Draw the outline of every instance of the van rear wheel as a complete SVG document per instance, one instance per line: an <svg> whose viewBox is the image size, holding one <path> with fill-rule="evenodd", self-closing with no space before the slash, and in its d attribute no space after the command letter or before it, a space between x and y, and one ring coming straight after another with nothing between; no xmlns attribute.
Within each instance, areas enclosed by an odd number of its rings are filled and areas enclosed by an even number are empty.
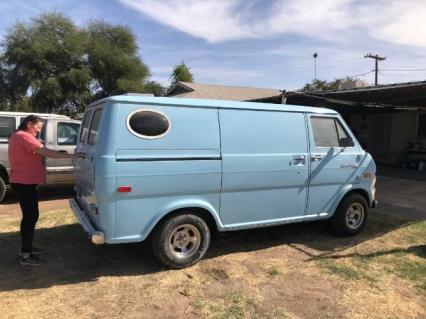
<svg viewBox="0 0 426 319"><path fill-rule="evenodd" d="M154 254L161 263L166 266L171 268L178 269L188 267L195 264L204 257L210 243L210 231L208 226L204 220L200 217L191 213L185 214L185 213L167 219L157 226L151 238L151 246Z"/></svg>
<svg viewBox="0 0 426 319"><path fill-rule="evenodd" d="M368 206L366 201L364 197L359 194L354 193L344 198L337 208L335 213L331 219L331 224L333 229L337 234L342 235L356 235L364 229L367 222L368 212Z"/></svg>

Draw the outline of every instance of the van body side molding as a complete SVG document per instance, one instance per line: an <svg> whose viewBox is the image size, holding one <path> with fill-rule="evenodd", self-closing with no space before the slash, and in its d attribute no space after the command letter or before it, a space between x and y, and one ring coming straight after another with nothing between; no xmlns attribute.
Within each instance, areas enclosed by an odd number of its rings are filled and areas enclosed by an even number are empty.
<svg viewBox="0 0 426 319"><path fill-rule="evenodd" d="M204 160L221 160L223 159L219 156L220 157L174 157L154 158L118 158L117 157L116 162L120 162L149 161L183 161Z"/></svg>

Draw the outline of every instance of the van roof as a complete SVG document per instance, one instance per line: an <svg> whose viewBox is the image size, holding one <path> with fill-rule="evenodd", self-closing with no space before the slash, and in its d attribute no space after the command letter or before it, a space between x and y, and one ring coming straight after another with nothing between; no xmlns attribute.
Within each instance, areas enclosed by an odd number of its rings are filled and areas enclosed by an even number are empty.
<svg viewBox="0 0 426 319"><path fill-rule="evenodd" d="M283 104L275 104L251 102L243 102L219 100L183 98L159 97L154 97L131 95L118 95L105 98L97 101L87 106L90 107L109 101L115 102L136 103L155 105L166 105L191 107L214 108L241 109L256 110L284 111L293 112L324 113L329 114L337 114L337 112L333 110L325 108L312 107Z"/></svg>
<svg viewBox="0 0 426 319"><path fill-rule="evenodd" d="M69 118L68 116L51 113L37 113L19 112L14 112L0 111L0 115L3 116L23 116L34 115L39 116L44 118L51 117L66 119L70 119Z"/></svg>

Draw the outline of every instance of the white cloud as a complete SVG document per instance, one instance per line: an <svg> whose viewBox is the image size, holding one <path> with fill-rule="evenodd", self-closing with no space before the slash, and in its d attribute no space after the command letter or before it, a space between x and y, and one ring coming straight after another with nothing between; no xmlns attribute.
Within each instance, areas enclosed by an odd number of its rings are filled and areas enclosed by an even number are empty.
<svg viewBox="0 0 426 319"><path fill-rule="evenodd" d="M118 0L124 4L140 12L158 22L167 25L187 34L213 42L252 38L259 38L288 33L302 34L315 38L326 39L333 42L346 41L350 42L352 38L361 39L368 37L378 39L390 43L426 47L426 37L422 34L426 27L426 1L422 0L373 0L369 1L341 0L306 1L294 0L279 0L272 2L253 0L165 0L161 1L153 0ZM259 12L255 9L262 5L267 12Z"/></svg>
<svg viewBox="0 0 426 319"><path fill-rule="evenodd" d="M206 39L212 42L232 39L249 37L250 33L248 29L244 24L236 10L239 1L215 0L206 0L202 1L194 0L167 0L163 1L149 0L119 0L124 4L137 10L157 21L161 23L172 27L183 32Z"/></svg>
<svg viewBox="0 0 426 319"><path fill-rule="evenodd" d="M381 13L376 21L377 24L370 29L370 34L374 37L393 43L405 45L411 45L421 47L426 47L426 38L424 34L426 27L426 1L422 0L418 1L412 0L410 1L394 1Z"/></svg>

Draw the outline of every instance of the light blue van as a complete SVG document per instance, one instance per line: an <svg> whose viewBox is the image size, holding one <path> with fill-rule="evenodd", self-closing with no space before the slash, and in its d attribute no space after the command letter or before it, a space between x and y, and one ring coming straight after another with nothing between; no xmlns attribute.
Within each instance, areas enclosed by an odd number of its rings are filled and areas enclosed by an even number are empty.
<svg viewBox="0 0 426 319"><path fill-rule="evenodd" d="M288 223L329 219L336 233L350 235L358 234L365 227L369 207L375 207L375 164L371 156L363 150L341 116L333 110L298 106L240 102L121 95L104 99L89 105L86 109L76 151L85 153L85 159L77 159L74 163L76 179L76 197L70 201L72 209L95 244L139 242L150 239L154 253L161 263L171 268L181 268L195 264L204 256L208 248L212 231L228 231L277 225Z"/></svg>

